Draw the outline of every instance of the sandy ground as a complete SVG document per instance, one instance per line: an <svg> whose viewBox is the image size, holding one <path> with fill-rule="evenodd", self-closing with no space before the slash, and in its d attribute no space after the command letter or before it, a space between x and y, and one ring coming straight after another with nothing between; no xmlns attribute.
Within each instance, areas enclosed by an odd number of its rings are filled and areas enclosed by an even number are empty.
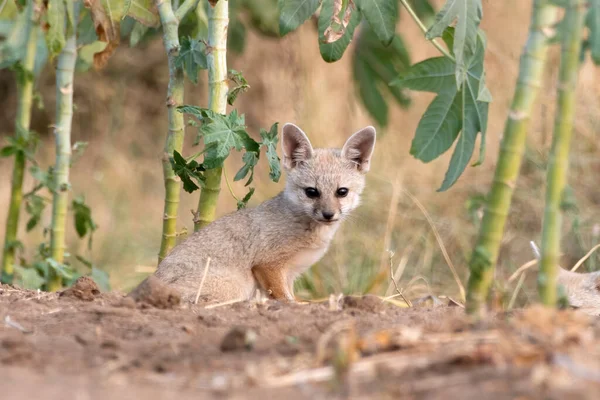
<svg viewBox="0 0 600 400"><path fill-rule="evenodd" d="M0 285L0 375L3 399L115 399L282 398L289 399L374 398L433 399L596 398L600 387L600 321L574 311L556 311L534 308L494 316L479 322L470 321L459 306L402 308L382 301L376 297L338 297L328 302L305 304L283 304L272 301L240 303L213 308L183 306L174 302L155 302L161 309L118 293L99 293L92 282L81 282L63 294L38 293Z"/></svg>

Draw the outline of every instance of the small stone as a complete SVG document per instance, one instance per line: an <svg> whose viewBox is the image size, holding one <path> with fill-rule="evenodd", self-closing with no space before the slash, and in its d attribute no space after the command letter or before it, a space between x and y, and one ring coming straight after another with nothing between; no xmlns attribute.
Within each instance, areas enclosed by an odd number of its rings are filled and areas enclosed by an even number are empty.
<svg viewBox="0 0 600 400"><path fill-rule="evenodd" d="M249 328L243 327L238 326L233 328L226 334L221 343L220 349L224 352L230 352L246 350L247 351L251 351L253 348L257 338L257 335L255 331Z"/></svg>

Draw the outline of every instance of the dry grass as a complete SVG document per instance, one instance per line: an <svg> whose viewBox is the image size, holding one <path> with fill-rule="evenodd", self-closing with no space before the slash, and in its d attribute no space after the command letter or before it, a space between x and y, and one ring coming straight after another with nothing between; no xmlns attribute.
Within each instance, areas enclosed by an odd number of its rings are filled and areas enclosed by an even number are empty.
<svg viewBox="0 0 600 400"><path fill-rule="evenodd" d="M380 131L374 162L361 208L339 233L328 255L297 284L300 296L321 298L332 292L356 293L371 290L383 295L390 284L387 250L394 251L402 266L402 278L398 283L409 297L432 293L460 297L455 280L466 282L466 267L481 211L475 206L468 210L469 201L476 206L476 196L487 193L517 72L520 52L525 40L531 1L509 0L502 2L484 1L484 28L488 35L487 78L494 99L490 111L486 160L483 166L469 169L454 188L445 193L437 193L449 160L449 155L426 166L409 155L410 142L419 120L432 96L415 92L413 106L407 110L391 106L389 127ZM90 146L73 171L73 193L85 193L99 226L91 256L95 263L110 272L114 289L127 290L141 280L155 265L159 242L163 193L160 156L167 125L164 103L167 80L166 58L159 40L137 50L120 49L106 70L80 75L76 85L75 102L74 139L90 141ZM263 39L251 33L244 56L230 57L231 67L242 71L252 86L236 103L254 134L276 121L297 123L307 131L316 146L339 146L349 134L372 122L354 95L349 56L334 64L326 64L319 58L315 29L308 24L280 41ZM563 265L572 265L600 241L598 218L600 195L596 174L600 167L597 155L600 100L600 81L598 70L586 62L580 73L577 118L570 181L578 207L571 207L565 225ZM531 258L528 241L539 239L543 207L544 171L552 131L557 69L557 51L552 52L551 63L530 130L527 159L523 167L503 245L498 276L504 280L517 268ZM49 127L53 117L53 73L47 70L40 85L46 109L34 113L34 128L45 135L46 141L39 154L43 166L52 162L54 156ZM417 28L404 16L399 28L411 42L411 55L415 62L438 54L423 40ZM9 95L0 100L0 124L5 132L14 117L15 93L10 76L2 72L0 83ZM412 193L430 215L456 271L456 276L447 268L435 235L422 212L405 196L393 196L399 187ZM252 204L274 195L283 185L268 182L266 169L261 165L256 172L256 192ZM2 178L0 182L0 224L5 220L11 161L1 159ZM192 231L192 217L189 210L195 207L197 195L183 194L179 226ZM202 82L197 86L188 85L186 97L188 103L205 104L206 87ZM531 297L535 274L529 274L515 302L520 305ZM223 189L218 210L220 215L235 209L235 200ZM598 256L595 252L579 270L598 268ZM40 230L25 237L29 248L43 238ZM71 243L71 253L85 253L85 244ZM239 166L239 155L227 165L230 176ZM244 187L234 182L233 189L238 195L244 193ZM74 229L69 225L69 237L75 237ZM191 144L194 133L190 130L187 140Z"/></svg>

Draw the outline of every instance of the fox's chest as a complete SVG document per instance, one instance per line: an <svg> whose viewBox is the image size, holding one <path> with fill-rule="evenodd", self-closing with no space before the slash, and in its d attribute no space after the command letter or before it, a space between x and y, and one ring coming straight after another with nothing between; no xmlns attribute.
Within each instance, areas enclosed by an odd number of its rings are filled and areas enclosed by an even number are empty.
<svg viewBox="0 0 600 400"><path fill-rule="evenodd" d="M292 277L294 278L304 272L323 257L327 251L330 243L337 229L337 225L330 227L325 227L320 231L317 234L308 246L299 249L293 254L288 263Z"/></svg>

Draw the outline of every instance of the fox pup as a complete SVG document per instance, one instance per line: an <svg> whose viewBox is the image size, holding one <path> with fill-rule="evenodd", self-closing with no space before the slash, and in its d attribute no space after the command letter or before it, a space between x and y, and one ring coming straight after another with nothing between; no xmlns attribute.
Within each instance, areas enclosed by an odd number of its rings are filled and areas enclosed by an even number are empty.
<svg viewBox="0 0 600 400"><path fill-rule="evenodd" d="M208 258L212 259L202 289L203 299L209 301L247 300L251 298L257 289L275 299L283 301L294 301L293 285L296 278L322 258L341 223L359 204L359 198L365 184L365 175L368 171L375 144L376 132L371 125L351 135L341 149L325 149L313 148L307 136L299 127L289 123L283 126L281 140L283 155L282 161L287 177L285 189L275 197L254 208L243 209L220 218L193 234L175 248L160 264L154 275L162 281L179 291L183 301L194 301Z"/></svg>

